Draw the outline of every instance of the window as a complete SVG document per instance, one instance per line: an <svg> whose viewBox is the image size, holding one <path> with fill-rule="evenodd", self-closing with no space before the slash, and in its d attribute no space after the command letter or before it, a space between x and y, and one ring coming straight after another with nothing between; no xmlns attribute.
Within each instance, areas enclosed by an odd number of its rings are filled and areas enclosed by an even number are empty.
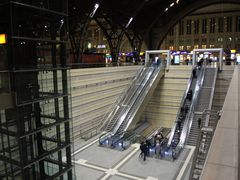
<svg viewBox="0 0 240 180"><path fill-rule="evenodd" d="M223 21L224 23L223 17L219 17L221 18L218 18L218 31L219 33L223 33L224 25Z"/></svg>
<svg viewBox="0 0 240 180"><path fill-rule="evenodd" d="M218 42L223 42L223 38L218 38Z"/></svg>
<svg viewBox="0 0 240 180"><path fill-rule="evenodd" d="M184 21L180 21L179 26L179 35L184 35Z"/></svg>
<svg viewBox="0 0 240 180"><path fill-rule="evenodd" d="M210 48L214 48L214 45L210 45Z"/></svg>
<svg viewBox="0 0 240 180"><path fill-rule="evenodd" d="M210 33L215 33L215 29L216 23L215 22L215 18L210 18Z"/></svg>
<svg viewBox="0 0 240 180"><path fill-rule="evenodd" d="M205 49L207 48L207 45L202 45L202 48Z"/></svg>
<svg viewBox="0 0 240 180"><path fill-rule="evenodd" d="M186 31L187 29L186 34L191 34L191 20L187 20L186 27Z"/></svg>
<svg viewBox="0 0 240 180"><path fill-rule="evenodd" d="M199 45L194 45L194 49L198 49Z"/></svg>
<svg viewBox="0 0 240 180"><path fill-rule="evenodd" d="M173 46L169 46L169 50L174 50L174 47Z"/></svg>
<svg viewBox="0 0 240 180"><path fill-rule="evenodd" d="M207 19L205 18L206 19L202 19L202 33L207 33Z"/></svg>
<svg viewBox="0 0 240 180"><path fill-rule="evenodd" d="M184 50L184 46L179 46L179 50Z"/></svg>
<svg viewBox="0 0 240 180"><path fill-rule="evenodd" d="M227 28L227 32L232 32L232 17L227 17L226 22Z"/></svg>
<svg viewBox="0 0 240 180"><path fill-rule="evenodd" d="M198 19L194 21L194 34L198 34L199 32L199 20Z"/></svg>
<svg viewBox="0 0 240 180"><path fill-rule="evenodd" d="M174 42L174 40L169 40L169 44L173 44Z"/></svg>
<svg viewBox="0 0 240 180"><path fill-rule="evenodd" d="M236 32L240 32L240 16L237 16L236 19Z"/></svg>
<svg viewBox="0 0 240 180"><path fill-rule="evenodd" d="M207 40L205 37L203 40L202 38L202 42L205 42L203 43L207 42Z"/></svg>
<svg viewBox="0 0 240 180"><path fill-rule="evenodd" d="M187 50L191 50L191 46L187 46Z"/></svg>

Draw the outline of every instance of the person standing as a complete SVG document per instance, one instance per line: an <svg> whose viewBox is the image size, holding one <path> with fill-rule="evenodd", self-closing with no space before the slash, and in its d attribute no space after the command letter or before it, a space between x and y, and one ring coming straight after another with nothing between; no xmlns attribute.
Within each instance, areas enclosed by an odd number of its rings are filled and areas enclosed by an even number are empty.
<svg viewBox="0 0 240 180"><path fill-rule="evenodd" d="M140 146L141 154L143 154L143 159L145 162L147 154L148 150L148 147L146 141L144 142L142 142Z"/></svg>
<svg viewBox="0 0 240 180"><path fill-rule="evenodd" d="M200 130L201 127L201 118L198 118L198 126Z"/></svg>
<svg viewBox="0 0 240 180"><path fill-rule="evenodd" d="M194 78L198 77L196 75L196 67L194 67L192 71L193 77Z"/></svg>

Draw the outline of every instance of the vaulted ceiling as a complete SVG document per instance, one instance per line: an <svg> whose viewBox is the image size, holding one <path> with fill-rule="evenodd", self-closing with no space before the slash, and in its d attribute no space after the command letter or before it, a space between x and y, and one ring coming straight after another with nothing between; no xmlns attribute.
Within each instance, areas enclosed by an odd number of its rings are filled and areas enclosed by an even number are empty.
<svg viewBox="0 0 240 180"><path fill-rule="evenodd" d="M202 7L217 3L240 3L240 0L175 0L69 0L69 9L70 19L72 15L77 15L81 20L81 16L88 15L93 9L95 4L98 3L99 7L94 17L100 17L104 16L111 20L114 26L132 30L135 33L141 36L145 41L149 42L149 33L155 28L161 29L161 35L159 38L160 42L162 40L170 29L172 27L181 19L192 12ZM129 22L132 17L131 24ZM129 23L129 26L126 25Z"/></svg>

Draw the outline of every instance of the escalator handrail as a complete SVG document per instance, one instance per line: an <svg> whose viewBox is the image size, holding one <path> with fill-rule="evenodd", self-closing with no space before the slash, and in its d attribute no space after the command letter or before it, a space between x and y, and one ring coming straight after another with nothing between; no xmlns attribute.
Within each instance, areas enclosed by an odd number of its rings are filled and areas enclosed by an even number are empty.
<svg viewBox="0 0 240 180"><path fill-rule="evenodd" d="M144 72L145 68L146 67L142 67L136 74L131 84L129 84L129 85L123 92L120 96L120 98L116 98L118 99L112 104L107 112L103 118L103 121L107 122L105 123L107 124L103 123L102 124L103 126L108 127L108 126L110 122L116 114L119 111L117 110L121 107L118 105L122 104L122 101L124 101L129 91L131 91L132 87L132 84L136 84L135 83L138 79L140 75ZM110 114L109 112L110 110Z"/></svg>
<svg viewBox="0 0 240 180"><path fill-rule="evenodd" d="M203 66L201 70L200 77L201 78L197 80L197 82L193 96L192 101L192 103L190 107L189 112L187 115L186 119L184 123L183 129L180 137L180 141L177 146L180 146L178 147L183 148L184 144L185 144L186 140L187 137L190 132L191 127L194 115L194 112L197 104L198 98L199 93L203 84L205 78L206 66Z"/></svg>
<svg viewBox="0 0 240 180"><path fill-rule="evenodd" d="M122 132L126 131L126 130L132 121L134 116L135 116L136 113L138 108L135 106L140 106L142 103L146 95L145 93L145 96L143 96L143 93L146 92L146 88L147 90L148 88L147 93L149 89L159 74L160 73L164 71L165 73L165 67L163 66L159 66L156 68L154 68L154 70L150 76L147 80L140 92L138 93L136 98L133 103L129 111L127 112L129 113L126 119L124 120L128 122L125 127L122 131ZM151 76L154 76L152 79ZM150 82L149 80L150 78Z"/></svg>
<svg viewBox="0 0 240 180"><path fill-rule="evenodd" d="M110 105L108 109L104 115L100 124L102 125L98 128L101 129L104 127L107 127L110 117L111 117L117 112L114 112L120 103L124 98L127 93L131 88L132 84L139 78L140 74L144 71L145 67L144 66L140 68L135 75L132 81L133 82L129 84L121 94L119 98L117 98L115 102L111 105Z"/></svg>
<svg viewBox="0 0 240 180"><path fill-rule="evenodd" d="M126 93L125 97L124 98L122 103L121 101L121 104L117 107L123 107L123 108L117 116L114 116L117 114L115 113L113 117L112 115L112 120L116 119L115 120L115 121L112 125L110 129L112 129L109 131L113 131L111 130L119 123L118 121L123 115L124 117L125 112L129 109L129 103L131 103L133 98L135 97L135 92L139 89L139 85L141 85L144 80L145 75L149 73L148 72L150 69L146 68L144 70L148 71L146 72L144 71L140 73L138 80L131 84L131 87L129 91L131 93ZM110 121L109 122L110 124Z"/></svg>
<svg viewBox="0 0 240 180"><path fill-rule="evenodd" d="M116 133L118 129L121 125L125 119L127 115L131 109L131 108L135 102L137 98L139 93L141 93L141 91L147 82L147 80L152 73L152 72L154 69L150 67L149 70L151 71L146 74L146 78L144 78L143 83L142 82L140 87L142 87L135 90L138 91L134 93L133 99L131 99L129 106L128 106L124 112L124 113L117 122L117 124L113 127L115 128L111 131L114 135Z"/></svg>
<svg viewBox="0 0 240 180"><path fill-rule="evenodd" d="M188 81L188 84L183 96L178 110L176 119L173 123L171 131L170 137L167 144L168 148L171 145L173 137L174 137L175 132L177 125L178 118L180 114L181 106L182 108L186 100L187 94L189 92L191 85L193 81L193 75L191 70L191 75Z"/></svg>
<svg viewBox="0 0 240 180"><path fill-rule="evenodd" d="M99 144L101 144L101 140L104 136L105 139L109 134L110 136L109 132L106 132L102 134L99 138Z"/></svg>
<svg viewBox="0 0 240 180"><path fill-rule="evenodd" d="M132 103L133 103L135 98L136 98L136 91L140 90L139 89L139 85L144 84L141 82L145 80L145 76L148 74L151 69L148 68L144 75L138 79L141 79L139 80L141 81L136 84L132 84L133 88L132 87L133 91L132 93L131 91L131 94L127 100L127 101L123 107L124 107L120 113L119 113L117 117L113 118L116 119L117 119L112 126L111 130L110 130L114 135L116 132L116 127L120 127L119 123L120 124L121 124L125 118L126 115L131 107Z"/></svg>

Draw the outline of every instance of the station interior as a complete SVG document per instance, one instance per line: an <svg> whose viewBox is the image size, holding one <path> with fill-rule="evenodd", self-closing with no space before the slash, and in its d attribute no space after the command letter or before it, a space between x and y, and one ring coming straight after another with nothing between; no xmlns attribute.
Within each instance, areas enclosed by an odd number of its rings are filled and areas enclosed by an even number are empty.
<svg viewBox="0 0 240 180"><path fill-rule="evenodd" d="M240 0L124 0L118 1L104 0L3 0L0 3L0 180L227 180L239 180L240 106Z"/></svg>

